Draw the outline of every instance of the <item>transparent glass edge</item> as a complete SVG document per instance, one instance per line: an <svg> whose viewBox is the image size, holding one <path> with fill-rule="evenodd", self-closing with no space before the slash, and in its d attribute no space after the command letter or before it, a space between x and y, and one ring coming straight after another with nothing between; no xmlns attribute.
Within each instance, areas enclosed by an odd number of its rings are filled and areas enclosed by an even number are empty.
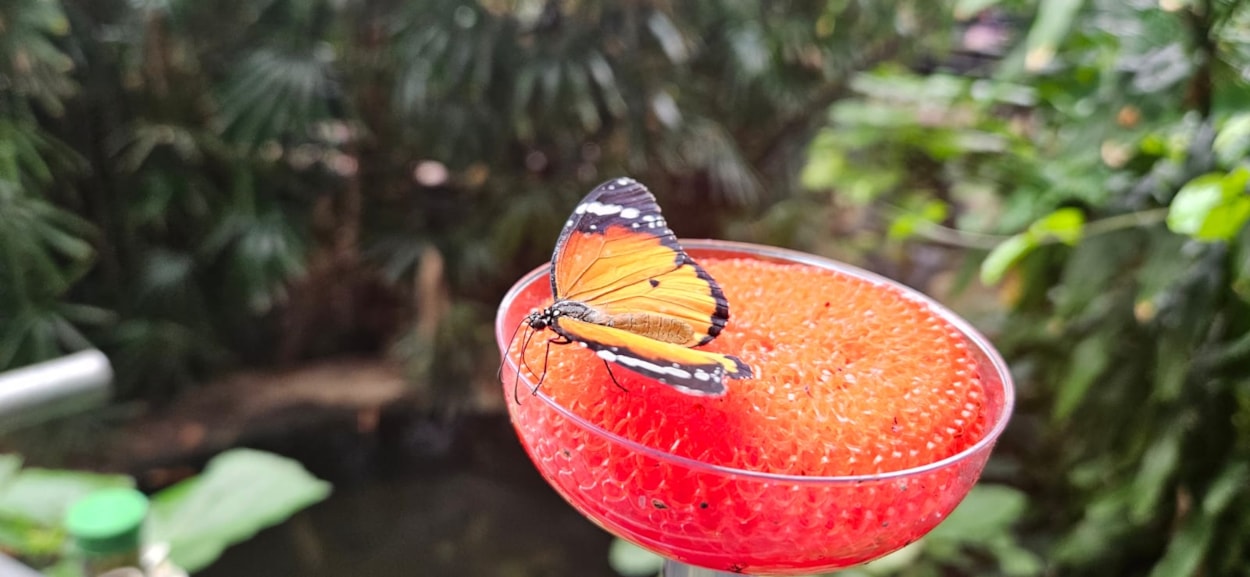
<svg viewBox="0 0 1250 577"><path fill-rule="evenodd" d="M575 424L591 433L653 458L694 469L769 482L800 484L858 483L883 481L916 476L946 468L991 450L1012 417L1015 401L1015 387L1008 365L990 341L967 321L937 301L915 289L870 271L823 257L788 249L747 243L709 239L679 239L686 252L713 252L717 258L739 256L763 257L774 261L808 265L851 275L872 282L896 287L909 297L924 303L968 338L972 345L985 355L999 376L1003 397L1001 415L994 425L977 443L949 457L918 467L869 475L835 476L811 476L789 475L746 470L708 463L673 454L642 444L599 427L556 402L540 389L532 398L537 398ZM504 326L507 313L518 296L534 282L549 274L550 264L546 263L524 275L509 289L498 307L495 322L495 333L503 368L517 374L522 383L532 387L506 353L511 343L505 341L509 328Z"/></svg>

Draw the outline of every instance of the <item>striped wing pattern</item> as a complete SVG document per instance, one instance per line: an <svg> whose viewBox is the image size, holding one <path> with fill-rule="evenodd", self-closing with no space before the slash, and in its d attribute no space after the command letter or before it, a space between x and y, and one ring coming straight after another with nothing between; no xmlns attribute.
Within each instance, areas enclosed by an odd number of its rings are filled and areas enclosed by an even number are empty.
<svg viewBox="0 0 1250 577"><path fill-rule="evenodd" d="M736 357L689 348L652 339L623 330L565 317L553 328L562 336L586 344L598 357L676 388L688 394L705 395L721 395L726 391L725 378L747 378L751 376L751 369Z"/></svg>

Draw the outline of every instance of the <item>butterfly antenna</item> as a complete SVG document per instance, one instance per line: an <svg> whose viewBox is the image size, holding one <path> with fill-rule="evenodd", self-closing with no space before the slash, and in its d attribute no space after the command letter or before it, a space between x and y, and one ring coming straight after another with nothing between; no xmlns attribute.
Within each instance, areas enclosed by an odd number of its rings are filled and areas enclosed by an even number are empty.
<svg viewBox="0 0 1250 577"><path fill-rule="evenodd" d="M525 353L533 336L536 331L530 331L523 339L520 357L521 362L517 364L516 377L514 380L514 399L517 404L521 404L519 393L519 385L522 367L523 367L533 375L533 371L528 365Z"/></svg>
<svg viewBox="0 0 1250 577"><path fill-rule="evenodd" d="M508 346L505 350L498 369L496 379L497 381L502 379L502 371L508 357L512 350L512 346L514 343L517 335L526 322L523 319L517 326L508 341ZM523 358L523 349L520 356Z"/></svg>
<svg viewBox="0 0 1250 577"><path fill-rule="evenodd" d="M610 365L605 359L603 362L605 367L612 381L617 387L623 391L628 393L629 391L619 383L611 369Z"/></svg>

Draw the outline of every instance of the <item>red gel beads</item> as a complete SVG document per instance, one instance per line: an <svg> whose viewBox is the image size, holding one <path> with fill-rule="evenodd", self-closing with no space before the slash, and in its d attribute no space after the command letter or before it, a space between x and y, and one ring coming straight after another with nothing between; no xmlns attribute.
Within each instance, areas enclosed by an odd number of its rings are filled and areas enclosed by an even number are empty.
<svg viewBox="0 0 1250 577"><path fill-rule="evenodd" d="M546 346L551 333L534 336L525 352L527 367L547 372L541 390L550 400L528 394L539 375L521 369L521 404L511 402L520 340L513 343L504 381L514 425L541 473L579 510L612 532L681 561L724 571L776 574L810 573L867 561L916 540L944 518L977 480L990 446L941 467L925 467L973 447L993 424L986 406L1002 413L1001 382L993 392L981 382L988 363L960 332L926 303L893 286L813 266L744 259L700 259L700 263L719 281L731 305L728 327L705 349L734 354L753 367L755 379L728 381L729 392L720 399L690 396L616 366L616 387L599 359L581 346ZM509 330L528 312L551 303L545 275L522 290L502 317Z"/></svg>

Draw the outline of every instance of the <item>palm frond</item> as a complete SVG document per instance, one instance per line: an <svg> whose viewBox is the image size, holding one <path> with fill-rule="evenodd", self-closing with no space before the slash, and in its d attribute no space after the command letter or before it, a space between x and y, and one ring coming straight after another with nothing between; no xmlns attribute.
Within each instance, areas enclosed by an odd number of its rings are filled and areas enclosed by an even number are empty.
<svg viewBox="0 0 1250 577"><path fill-rule="evenodd" d="M323 50L295 53L262 47L243 60L237 71L227 83L219 104L217 119L223 133L229 140L253 149L270 140L302 139L311 135L315 124L335 117L334 111L339 107L340 93L330 55Z"/></svg>

